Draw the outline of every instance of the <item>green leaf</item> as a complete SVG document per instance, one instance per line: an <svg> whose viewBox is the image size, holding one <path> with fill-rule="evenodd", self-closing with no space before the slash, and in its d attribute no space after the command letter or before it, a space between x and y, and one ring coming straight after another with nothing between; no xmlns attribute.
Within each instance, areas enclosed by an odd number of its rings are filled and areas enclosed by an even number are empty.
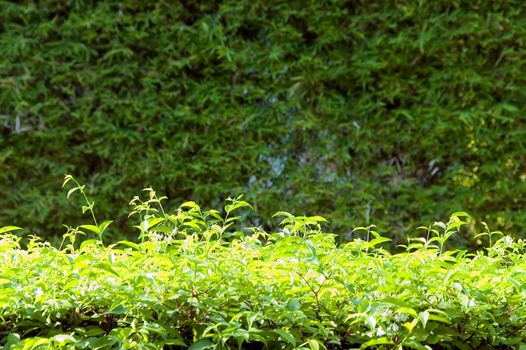
<svg viewBox="0 0 526 350"><path fill-rule="evenodd" d="M422 350L432 350L432 348L426 345L426 346L419 342L414 339L405 339L403 343L404 347L408 347L413 349Z"/></svg>
<svg viewBox="0 0 526 350"><path fill-rule="evenodd" d="M397 313L403 313L408 314L412 316L417 317L418 315L416 311L412 308L408 307L401 307L396 310Z"/></svg>
<svg viewBox="0 0 526 350"><path fill-rule="evenodd" d="M118 343L118 339L116 337L112 336L105 336L103 337L97 338L91 345L93 346L93 350L98 350L105 349L109 348L117 343Z"/></svg>
<svg viewBox="0 0 526 350"><path fill-rule="evenodd" d="M424 311L419 313L419 318L422 324L424 329L425 329L430 316L429 312L428 311Z"/></svg>
<svg viewBox="0 0 526 350"><path fill-rule="evenodd" d="M121 315L126 313L130 310L128 308L121 304L117 304L117 305L112 306L108 312L110 314L117 315Z"/></svg>
<svg viewBox="0 0 526 350"><path fill-rule="evenodd" d="M82 214L83 214L92 209L92 208L91 204L90 206L82 206Z"/></svg>
<svg viewBox="0 0 526 350"><path fill-rule="evenodd" d="M148 219L145 229L145 231L151 229L160 223L165 221L165 219L161 217L153 217L149 219Z"/></svg>
<svg viewBox="0 0 526 350"><path fill-rule="evenodd" d="M63 187L70 181L73 179L72 175L66 174L64 176L64 180L62 186Z"/></svg>
<svg viewBox="0 0 526 350"><path fill-rule="evenodd" d="M95 266L101 269L109 272L113 274L118 277L120 277L120 274L116 271L108 264L103 262L100 262Z"/></svg>
<svg viewBox="0 0 526 350"><path fill-rule="evenodd" d="M68 344L75 343L76 341L75 337L71 336L73 335L65 334L59 334L50 338L50 340L58 344L55 345L64 346Z"/></svg>
<svg viewBox="0 0 526 350"><path fill-rule="evenodd" d="M428 319L434 321L440 322L448 324L451 324L451 322L448 318L441 316L430 314L429 313Z"/></svg>
<svg viewBox="0 0 526 350"><path fill-rule="evenodd" d="M215 348L215 344L209 339L206 338L202 339L201 339L191 345L188 349L189 350L199 350L210 349Z"/></svg>
<svg viewBox="0 0 526 350"><path fill-rule="evenodd" d="M308 343L311 350L319 350L320 348L320 342L318 340L314 339L310 339L306 342ZM326 348L323 346L322 344L323 348Z"/></svg>
<svg viewBox="0 0 526 350"><path fill-rule="evenodd" d="M190 208L198 210L200 210L200 207L195 202L191 201L187 201L180 205L180 208Z"/></svg>
<svg viewBox="0 0 526 350"><path fill-rule="evenodd" d="M70 189L67 194L67 198L69 198L71 194L72 194L76 191L79 190L79 187L74 187Z"/></svg>
<svg viewBox="0 0 526 350"><path fill-rule="evenodd" d="M465 212L459 211L460 212L455 212L450 216L461 217L466 217L471 218L471 215Z"/></svg>
<svg viewBox="0 0 526 350"><path fill-rule="evenodd" d="M446 224L442 222L436 222L432 225L435 226L437 226L444 230L444 232L447 228Z"/></svg>
<svg viewBox="0 0 526 350"><path fill-rule="evenodd" d="M180 346L187 347L187 344L181 339L174 338L170 338L163 341L163 342L165 345L169 345Z"/></svg>
<svg viewBox="0 0 526 350"><path fill-rule="evenodd" d="M229 214L235 210L240 208L247 207L252 208L252 206L248 203L244 201L237 201L232 204L228 205L225 206L225 210L227 214Z"/></svg>
<svg viewBox="0 0 526 350"><path fill-rule="evenodd" d="M21 340L21 338L19 334L17 333L9 333L7 337L7 344L5 345L13 345L19 343Z"/></svg>
<svg viewBox="0 0 526 350"><path fill-rule="evenodd" d="M287 212L283 211L279 211L272 215L272 217L283 216L290 218L295 216L293 216L293 215Z"/></svg>
<svg viewBox="0 0 526 350"><path fill-rule="evenodd" d="M100 227L98 227L94 225L82 225L78 227L85 229L94 233L95 233L100 236L101 232L99 228Z"/></svg>
<svg viewBox="0 0 526 350"><path fill-rule="evenodd" d="M466 222L462 221L457 221L455 222L454 222L448 225L447 228L448 230L452 230L453 229L458 228L466 224Z"/></svg>
<svg viewBox="0 0 526 350"><path fill-rule="evenodd" d="M321 216L311 216L307 218L309 219L308 220L312 222L325 222L325 223L329 221L325 218Z"/></svg>
<svg viewBox="0 0 526 350"><path fill-rule="evenodd" d="M192 228L199 229L202 227L200 226L194 221L187 221L183 223L184 226Z"/></svg>
<svg viewBox="0 0 526 350"><path fill-rule="evenodd" d="M218 220L222 222L223 220L224 219L220 216L218 211L216 210L211 210L207 211L207 214Z"/></svg>
<svg viewBox="0 0 526 350"><path fill-rule="evenodd" d="M295 298L290 300L287 302L287 309L291 311L296 311L300 310L301 306L299 299Z"/></svg>
<svg viewBox="0 0 526 350"><path fill-rule="evenodd" d="M125 240L121 240L123 241L120 241L115 244L110 246L112 248L118 245L122 245L120 244L133 248L135 250L140 250L140 246L138 244Z"/></svg>
<svg viewBox="0 0 526 350"><path fill-rule="evenodd" d="M31 338L24 341L24 345L23 350L30 350L38 348L39 346L48 345L50 341L46 338L38 337L34 337L36 338Z"/></svg>
<svg viewBox="0 0 526 350"><path fill-rule="evenodd" d="M296 340L294 336L288 331L284 329L275 329L274 332L278 334L281 338L293 346L296 346Z"/></svg>
<svg viewBox="0 0 526 350"><path fill-rule="evenodd" d="M113 222L112 220L108 220L106 221L105 221L98 226L99 232L100 232L99 235L102 235L110 224L114 223Z"/></svg>
<svg viewBox="0 0 526 350"><path fill-rule="evenodd" d="M22 230L22 228L15 226L7 226L0 228L0 234L1 234L17 230Z"/></svg>
<svg viewBox="0 0 526 350"><path fill-rule="evenodd" d="M149 322L145 322L143 325L143 329L145 329L151 332L153 332L159 334L165 334L166 332L166 328L157 323Z"/></svg>
<svg viewBox="0 0 526 350"><path fill-rule="evenodd" d="M402 325L409 331L410 334L418 323L418 319L416 318L410 322L406 322Z"/></svg>
<svg viewBox="0 0 526 350"><path fill-rule="evenodd" d="M386 337L380 337L382 338L373 339L366 342L361 345L360 349L366 349L366 348L378 345L390 345L395 344L394 342Z"/></svg>
<svg viewBox="0 0 526 350"><path fill-rule="evenodd" d="M398 306L407 308L411 308L412 306L411 304L405 301L398 298L392 297L389 296L382 299L381 298L381 302L382 302L395 305Z"/></svg>
<svg viewBox="0 0 526 350"><path fill-rule="evenodd" d="M392 239L384 237L377 237L379 238L375 238L369 242L369 245L373 247L379 244L392 241Z"/></svg>
<svg viewBox="0 0 526 350"><path fill-rule="evenodd" d="M85 331L85 335L89 337L98 337L104 335L106 332L101 328L97 326L85 326L87 327L83 327L83 331Z"/></svg>
<svg viewBox="0 0 526 350"><path fill-rule="evenodd" d="M315 258L317 257L317 250L315 246L313 245L311 241L307 241L305 242L307 246L308 247Z"/></svg>

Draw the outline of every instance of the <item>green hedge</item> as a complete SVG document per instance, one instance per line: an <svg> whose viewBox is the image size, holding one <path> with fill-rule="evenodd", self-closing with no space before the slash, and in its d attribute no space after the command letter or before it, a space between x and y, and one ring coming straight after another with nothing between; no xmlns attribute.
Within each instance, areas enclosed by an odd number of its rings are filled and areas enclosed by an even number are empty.
<svg viewBox="0 0 526 350"><path fill-rule="evenodd" d="M376 222L382 231L397 234L461 208L514 233L526 227L526 152L526 65L526 4L522 1L281 1L236 0L222 1L47 1L0 2L0 222L13 223L47 234L64 232L58 223L74 223L62 194L55 190L59 178L68 171L89 182L100 210L107 216L124 215L123 209L137 188L152 186L176 202L188 198L216 208L230 194L245 193L263 218L280 208L287 207L296 212L321 214L330 219L334 230L346 234L345 228ZM124 219L116 223L125 231Z"/></svg>
<svg viewBox="0 0 526 350"><path fill-rule="evenodd" d="M112 229L108 222L69 229L58 249L36 237L30 238L22 249L20 238L10 233L17 227L0 228L0 345L9 350L66 349L301 349L305 350L374 349L464 350L477 349L526 349L526 282L525 241L487 231L479 237L488 248L472 253L444 249L444 245L455 236L466 222L464 213L455 213L447 223L435 223L424 236L410 240L403 253L391 254L381 246L390 240L380 236L370 227L357 229L361 237L337 246L334 234L324 233L319 226L325 220L320 217L299 217L283 212L277 214L282 218L279 230L268 233L258 228L241 230L238 214L247 203L238 199L230 200L221 215L215 210L204 211L193 202L184 203L178 210L166 211L158 206L161 200L151 190L145 199L134 198L133 216L142 235L139 243L123 241L108 245L106 234ZM81 232L100 237L79 242Z"/></svg>

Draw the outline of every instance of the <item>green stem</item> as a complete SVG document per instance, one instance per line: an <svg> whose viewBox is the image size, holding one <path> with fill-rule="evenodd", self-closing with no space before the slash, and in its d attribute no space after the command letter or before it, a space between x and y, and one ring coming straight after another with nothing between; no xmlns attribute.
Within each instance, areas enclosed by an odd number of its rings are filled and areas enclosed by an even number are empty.
<svg viewBox="0 0 526 350"><path fill-rule="evenodd" d="M84 198L92 217L95 224L95 226L99 227L98 226L98 223L96 218L91 204L88 197L87 196L79 182L74 178L72 178L72 179L78 187L80 191Z"/></svg>

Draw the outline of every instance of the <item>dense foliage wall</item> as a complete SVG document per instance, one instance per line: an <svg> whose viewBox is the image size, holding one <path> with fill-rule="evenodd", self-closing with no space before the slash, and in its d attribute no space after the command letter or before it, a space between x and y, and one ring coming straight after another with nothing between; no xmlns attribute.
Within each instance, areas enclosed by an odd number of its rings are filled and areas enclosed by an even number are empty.
<svg viewBox="0 0 526 350"><path fill-rule="evenodd" d="M111 218L125 213L125 206L137 189L150 185L174 201L190 198L205 205L217 206L230 194L244 193L266 219L277 208L293 208L299 213L326 215L337 228L374 223L393 233L404 232L415 225L463 209L514 232L526 227L526 213L519 210L526 205L526 122L524 102L526 98L526 4L522 1L255 1L80 1L0 2L0 222L61 233L60 223L78 222L59 187L64 172L73 173L88 184L101 212Z"/></svg>

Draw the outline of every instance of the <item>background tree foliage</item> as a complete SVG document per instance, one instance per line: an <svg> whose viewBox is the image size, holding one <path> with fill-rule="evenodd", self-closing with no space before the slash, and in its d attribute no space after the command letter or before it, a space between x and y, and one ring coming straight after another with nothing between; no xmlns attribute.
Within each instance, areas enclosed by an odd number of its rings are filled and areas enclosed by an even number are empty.
<svg viewBox="0 0 526 350"><path fill-rule="evenodd" d="M266 221L276 209L289 208L298 213L323 215L331 220L334 230L342 233L356 225L376 223L382 232L397 234L461 208L516 233L526 226L526 180L526 106L526 4L522 1L263 1L251 0L205 1L44 1L0 2L0 223L13 224L46 233L64 233L59 223L74 224L79 221L59 187L64 173L72 173L86 181L101 213L107 217L122 216L120 226L124 227L126 205L138 189L150 185L176 203L190 198L206 206L219 207L226 195L244 193Z"/></svg>

